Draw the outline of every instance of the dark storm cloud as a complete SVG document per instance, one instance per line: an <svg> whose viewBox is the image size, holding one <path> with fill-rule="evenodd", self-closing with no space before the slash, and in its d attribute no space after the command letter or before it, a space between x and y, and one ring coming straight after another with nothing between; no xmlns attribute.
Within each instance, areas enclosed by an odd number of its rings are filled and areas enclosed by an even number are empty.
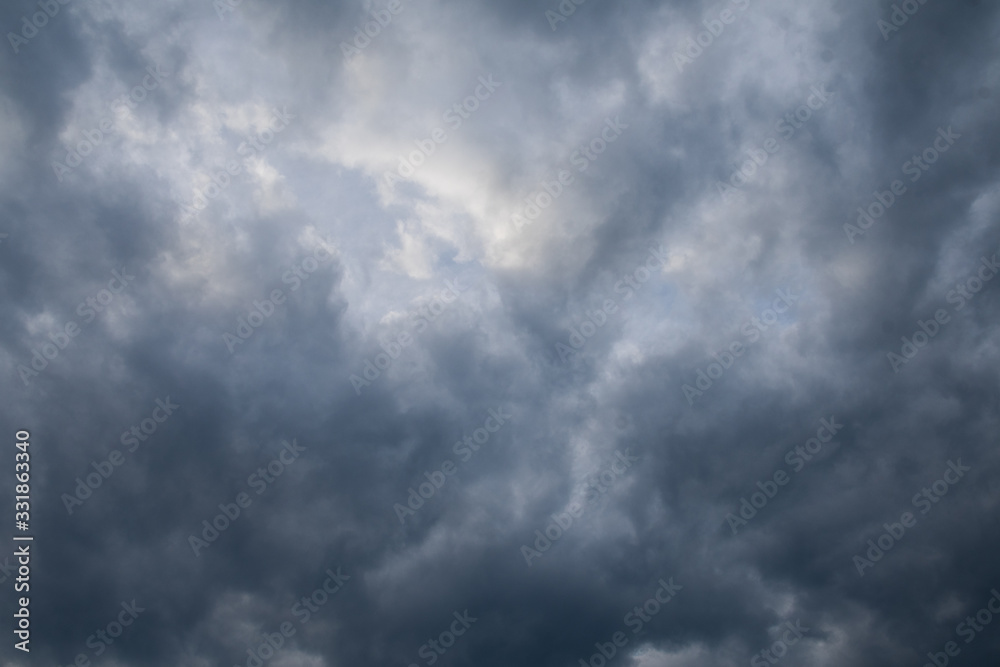
<svg viewBox="0 0 1000 667"><path fill-rule="evenodd" d="M998 251L996 10L984 3L925 3L885 40L877 22L891 19L892 3L580 3L553 31L547 14L560 3L434 3L364 4L295 2L277 7L246 0L221 10L209 3L65 5L18 51L3 54L2 289L8 305L2 331L6 431L31 430L33 490L32 657L5 648L11 664L119 661L123 664L253 664L259 647L280 644L272 665L407 664L602 664L603 659L642 667L790 663L841 665L921 664L954 639L966 664L985 664L999 644L989 624L969 638L955 626L984 607L1000 581L996 563L997 283L976 273ZM384 179L488 74L503 82L401 185ZM116 127L62 182L52 169L108 116ZM897 180L907 187L860 235L844 231ZM859 557L908 511L915 522L859 574ZM167 74L125 115L110 108L158 65ZM142 611L101 656L98 637L133 600ZM913 180L912 161L950 128L960 136ZM780 128L821 86L831 96L788 136ZM14 31L36 7L23 2L2 12L0 23ZM350 60L341 47L378 18L369 42ZM592 144L610 118L627 125L614 143ZM679 69L675 55L701 34L702 52ZM731 198L718 192L741 167L751 174ZM941 309L948 316L922 346L913 342ZM529 226L510 222L532 202L541 210ZM133 275L124 290L111 290L112 271ZM168 399L180 407L160 423L155 408ZM279 132L271 124L276 108L292 116ZM794 295L785 312L771 312L780 293ZM759 165L768 137L781 145ZM560 169L574 176L554 197ZM727 7L736 18L710 33Z"/></svg>

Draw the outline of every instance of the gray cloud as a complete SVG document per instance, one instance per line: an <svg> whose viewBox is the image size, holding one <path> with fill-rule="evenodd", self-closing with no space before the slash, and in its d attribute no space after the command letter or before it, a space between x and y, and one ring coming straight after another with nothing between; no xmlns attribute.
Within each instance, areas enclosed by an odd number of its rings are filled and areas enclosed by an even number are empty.
<svg viewBox="0 0 1000 667"><path fill-rule="evenodd" d="M0 289L7 305L0 329L0 366L7 375L3 432L31 432L31 655L4 646L5 662L170 665L253 664L259 646L281 645L261 662L275 665L592 664L618 631L628 639L607 664L688 667L781 661L822 666L924 664L954 640L964 664L986 664L999 646L991 625L974 620L1000 582L996 563L997 282L976 273L998 252L996 10L986 2L925 3L885 39L878 20L892 21L893 3L583 2L553 31L546 14L560 3L401 2L387 22L383 3L243 2L218 11L212 3L66 3L30 39L2 55ZM916 521L861 577L854 560L908 511ZM198 556L189 542L243 493L251 500ZM448 138L400 183L385 180L438 127ZM456 127L445 118L487 75L503 83ZM907 189L858 236L844 231L898 179ZM446 460L456 467L403 523L394 508L423 484L436 485ZM961 136L926 169L912 167L942 128ZM292 440L306 449L258 492L263 471ZM0 25L17 34L38 5L20 2L0 10ZM809 460L801 454L823 419L844 425ZM143 609L110 645L98 637L132 602ZM63 497L96 472L100 486L70 515ZM477 620L442 653L431 648L464 612ZM181 407L150 434L141 424L167 396ZM796 127L789 119L821 86L831 97ZM341 47L373 20L379 29L353 59ZM471 450L491 411L507 411L511 420ZM913 338L942 309L949 318L919 348ZM61 181L52 165L73 151L88 153ZM548 530L550 545L527 565L522 549ZM959 458L969 469L958 483L933 486ZM652 614L661 579L684 587ZM601 476L625 450L639 459L625 473ZM350 577L319 605L328 570ZM778 289L796 295L794 306L770 319ZM718 186L742 168L753 174L722 198ZM776 645L796 621L809 630L786 650ZM614 142L592 143L616 117L625 127ZM756 511L734 535L731 521L756 495ZM675 56L700 39L702 51L680 69ZM135 275L121 292L108 287L115 271ZM511 222L531 204L540 210L523 228ZM129 452L133 425L148 438ZM759 165L768 138L780 145ZM573 176L553 197L561 170Z"/></svg>

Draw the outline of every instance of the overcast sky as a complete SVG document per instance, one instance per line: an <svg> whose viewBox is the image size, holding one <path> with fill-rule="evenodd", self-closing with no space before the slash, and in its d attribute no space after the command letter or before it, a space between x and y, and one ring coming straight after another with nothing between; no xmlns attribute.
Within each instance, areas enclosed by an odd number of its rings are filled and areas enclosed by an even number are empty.
<svg viewBox="0 0 1000 667"><path fill-rule="evenodd" d="M0 8L0 273L5 495L13 509L15 433L31 433L31 653L15 650L13 546L0 559L7 623L0 665L195 667L499 666L720 667L773 664L848 667L994 664L1000 649L1000 544L1000 384L1000 9L989 1L595 0L187 1L17 0Z"/></svg>

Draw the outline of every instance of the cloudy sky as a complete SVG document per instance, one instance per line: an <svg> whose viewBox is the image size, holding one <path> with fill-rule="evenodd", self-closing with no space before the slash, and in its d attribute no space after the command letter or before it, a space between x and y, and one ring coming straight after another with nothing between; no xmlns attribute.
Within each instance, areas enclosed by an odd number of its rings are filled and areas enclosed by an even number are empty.
<svg viewBox="0 0 1000 667"><path fill-rule="evenodd" d="M317 667L494 665L650 667L992 665L1000 649L1000 455L1000 263L1000 9L988 1L596 0L187 1L17 0L0 8L0 273L5 495L14 513L16 439L30 435L30 518L20 536L31 536L30 592L15 592L15 541L0 559L7 623L0 665ZM13 613L30 594L30 653L17 649Z"/></svg>

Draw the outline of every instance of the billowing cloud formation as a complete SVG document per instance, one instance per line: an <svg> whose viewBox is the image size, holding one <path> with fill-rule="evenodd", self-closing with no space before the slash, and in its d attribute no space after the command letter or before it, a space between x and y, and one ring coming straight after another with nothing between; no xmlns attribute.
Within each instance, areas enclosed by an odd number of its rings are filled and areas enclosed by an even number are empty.
<svg viewBox="0 0 1000 667"><path fill-rule="evenodd" d="M998 653L997 454L1000 281L997 7L985 2L581 2L201 2L133 3L48 0L0 8L7 43L0 65L0 188L1 367L7 378L2 424L13 466L17 431L30 432L30 654L16 649L9 629L4 664L233 665L627 665L653 667L807 664L819 667L987 663ZM15 555L0 561L14 599Z"/></svg>

